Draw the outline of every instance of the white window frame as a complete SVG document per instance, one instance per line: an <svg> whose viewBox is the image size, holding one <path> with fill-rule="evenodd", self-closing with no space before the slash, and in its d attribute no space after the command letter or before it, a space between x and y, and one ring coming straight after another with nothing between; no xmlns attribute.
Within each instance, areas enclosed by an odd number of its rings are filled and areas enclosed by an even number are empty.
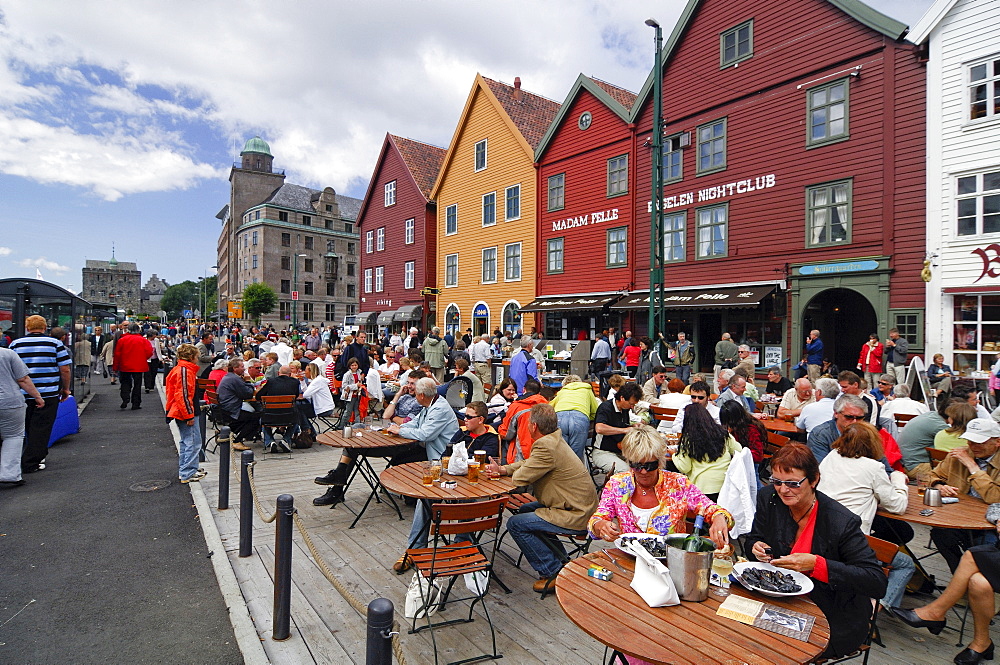
<svg viewBox="0 0 1000 665"><path fill-rule="evenodd" d="M487 139L483 139L475 143L474 150L474 171L477 172L487 169L487 158L488 144ZM480 153L482 157L482 163L480 166Z"/></svg>
<svg viewBox="0 0 1000 665"><path fill-rule="evenodd" d="M522 280L522 242L510 243L505 245L505 282L517 282ZM511 263L511 249L516 247L516 266ZM516 275L512 276L513 272L512 268L516 269Z"/></svg>
<svg viewBox="0 0 1000 665"><path fill-rule="evenodd" d="M370 230L366 232L366 253L370 255L373 251L374 243L374 230Z"/></svg>
<svg viewBox="0 0 1000 665"><path fill-rule="evenodd" d="M997 107L1000 96L1000 72L992 75L990 71L991 67L1000 67L995 63L1000 62L1000 53L995 53L988 57L979 59L965 65L965 75L966 89L963 114L964 121L976 123L988 121L1000 117L1000 111ZM984 102L986 106L984 115L974 118L972 116L972 104L974 89L980 86L984 86L986 96ZM979 66L985 66L985 77L972 81L973 69Z"/></svg>
<svg viewBox="0 0 1000 665"><path fill-rule="evenodd" d="M396 180L392 180L384 185L384 207L389 207L395 205L396 201Z"/></svg>
<svg viewBox="0 0 1000 665"><path fill-rule="evenodd" d="M494 226L497 220L496 209L496 191L486 193L482 197L482 227ZM487 214L487 209L491 210L491 219L488 219ZM492 202L488 204L488 198Z"/></svg>
<svg viewBox="0 0 1000 665"><path fill-rule="evenodd" d="M959 174L955 175L953 181L955 221L953 228L954 236L960 238L972 238L978 235L994 236L998 231L984 231L986 199L990 199L991 203L1000 197L1000 182L996 188L987 189L986 175L1000 174L1000 165L994 167L976 172ZM959 233L959 220L970 217L969 211L960 211L960 206L966 201L973 201L975 210L972 216L974 220L974 227L972 233ZM967 181L974 178L975 190L959 193L960 181ZM997 213L990 213L991 218ZM965 212L960 217L960 212Z"/></svg>
<svg viewBox="0 0 1000 665"><path fill-rule="evenodd" d="M723 203L714 205L706 206L696 209L695 213L696 231L696 259L707 259L722 258L728 256L729 203ZM703 252L702 233L702 228L715 228L720 226L723 230L723 248L721 253L709 253L707 254ZM724 220L721 224L712 219L708 220L712 222L706 225L701 224L703 220L702 213L705 212L711 213L716 210L724 210ZM714 239L708 239L709 247L714 247Z"/></svg>
<svg viewBox="0 0 1000 665"><path fill-rule="evenodd" d="M385 247L385 227L379 227L376 231L376 251L384 251Z"/></svg>
<svg viewBox="0 0 1000 665"><path fill-rule="evenodd" d="M445 332L454 334L459 331L461 323L461 311L456 303L450 303L445 310L444 325L445 323ZM454 321L450 321L450 315L453 310L455 314Z"/></svg>
<svg viewBox="0 0 1000 665"><path fill-rule="evenodd" d="M497 280L497 272L498 246L483 247L481 254L481 264L482 262L481 277L481 284L494 284ZM492 273L488 273L487 269L489 264L487 253L492 253Z"/></svg>
<svg viewBox="0 0 1000 665"><path fill-rule="evenodd" d="M365 293L372 293L372 269L367 267L364 271L364 289Z"/></svg>
<svg viewBox="0 0 1000 665"><path fill-rule="evenodd" d="M404 263L404 289L413 289L415 281L415 261L408 261Z"/></svg>
<svg viewBox="0 0 1000 665"><path fill-rule="evenodd" d="M445 235L453 235L457 234L457 204L451 204L445 208ZM449 228L449 223L452 223L452 228Z"/></svg>
<svg viewBox="0 0 1000 665"><path fill-rule="evenodd" d="M546 265L547 274L560 274L564 272L565 258L565 237L552 238L547 240ZM558 267L553 270L553 257L558 255Z"/></svg>
<svg viewBox="0 0 1000 665"><path fill-rule="evenodd" d="M404 244L413 244L415 241L415 218L410 218L404 221Z"/></svg>
<svg viewBox="0 0 1000 665"><path fill-rule="evenodd" d="M505 189L505 221L511 221L520 219L521 215L521 188L520 184L516 184ZM512 191L514 192L517 203L517 208L516 215L511 215L510 204Z"/></svg>
<svg viewBox="0 0 1000 665"><path fill-rule="evenodd" d="M449 288L458 287L458 253L454 253L446 255L445 260L445 287Z"/></svg>
<svg viewBox="0 0 1000 665"><path fill-rule="evenodd" d="M379 266L375 268L374 276L375 278L375 292L379 293L384 290L384 266Z"/></svg>

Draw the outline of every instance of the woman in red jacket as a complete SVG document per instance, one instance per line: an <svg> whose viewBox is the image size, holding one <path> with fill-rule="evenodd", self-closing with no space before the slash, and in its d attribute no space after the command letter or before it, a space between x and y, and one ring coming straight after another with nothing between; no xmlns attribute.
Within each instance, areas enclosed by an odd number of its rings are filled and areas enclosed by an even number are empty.
<svg viewBox="0 0 1000 665"><path fill-rule="evenodd" d="M165 382L166 403L165 407L168 420L173 420L180 434L179 469L179 477L182 484L198 481L208 473L198 467L201 447L201 434L196 422L197 408L195 400L195 391L198 367L195 361L198 356L198 349L191 344L182 344L177 350L178 363L167 376Z"/></svg>
<svg viewBox="0 0 1000 665"><path fill-rule="evenodd" d="M877 334L873 333L869 337L869 341L862 346L857 367L859 371L864 373L864 377L868 385L869 390L875 388L877 380L882 372L882 364L884 348Z"/></svg>
<svg viewBox="0 0 1000 665"><path fill-rule="evenodd" d="M642 353L642 350L637 339L632 336L622 351L623 362L630 377L635 378L636 376Z"/></svg>

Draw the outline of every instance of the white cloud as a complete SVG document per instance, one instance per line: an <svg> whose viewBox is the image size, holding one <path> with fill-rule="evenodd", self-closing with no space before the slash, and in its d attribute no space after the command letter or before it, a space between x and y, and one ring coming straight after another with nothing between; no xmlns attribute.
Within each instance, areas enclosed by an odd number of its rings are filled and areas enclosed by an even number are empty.
<svg viewBox="0 0 1000 665"><path fill-rule="evenodd" d="M8 247L4 247L0 246L0 256L7 256L11 254L13 250L12 249Z"/></svg>
<svg viewBox="0 0 1000 665"><path fill-rule="evenodd" d="M60 274L65 273L71 269L54 261L47 260L44 256L34 259L24 259L17 262L17 265L24 267L32 267L42 269Z"/></svg>

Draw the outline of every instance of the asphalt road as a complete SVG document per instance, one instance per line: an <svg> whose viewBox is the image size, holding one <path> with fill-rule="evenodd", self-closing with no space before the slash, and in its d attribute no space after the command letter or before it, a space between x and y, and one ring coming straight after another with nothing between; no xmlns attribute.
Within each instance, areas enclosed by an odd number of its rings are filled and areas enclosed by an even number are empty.
<svg viewBox="0 0 1000 665"><path fill-rule="evenodd" d="M0 489L0 664L197 663L234 664L243 662L222 598L188 487L178 482L176 452L156 392L145 396L142 410L119 410L118 386L98 378L94 398L82 416L82 431L57 443L50 450L44 470L25 476L25 486ZM170 485L154 491L134 491L133 485L160 480Z"/></svg>

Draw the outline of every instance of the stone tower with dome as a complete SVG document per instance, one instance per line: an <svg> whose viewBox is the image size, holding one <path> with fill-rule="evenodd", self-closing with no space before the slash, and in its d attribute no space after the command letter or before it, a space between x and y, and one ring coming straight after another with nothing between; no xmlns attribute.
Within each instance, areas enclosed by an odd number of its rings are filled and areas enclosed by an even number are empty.
<svg viewBox="0 0 1000 665"><path fill-rule="evenodd" d="M114 248L112 248L112 255L109 261L87 260L82 271L82 289L78 295L93 302L112 303L123 312L142 313L141 292L141 273L134 262L119 262L116 258Z"/></svg>

